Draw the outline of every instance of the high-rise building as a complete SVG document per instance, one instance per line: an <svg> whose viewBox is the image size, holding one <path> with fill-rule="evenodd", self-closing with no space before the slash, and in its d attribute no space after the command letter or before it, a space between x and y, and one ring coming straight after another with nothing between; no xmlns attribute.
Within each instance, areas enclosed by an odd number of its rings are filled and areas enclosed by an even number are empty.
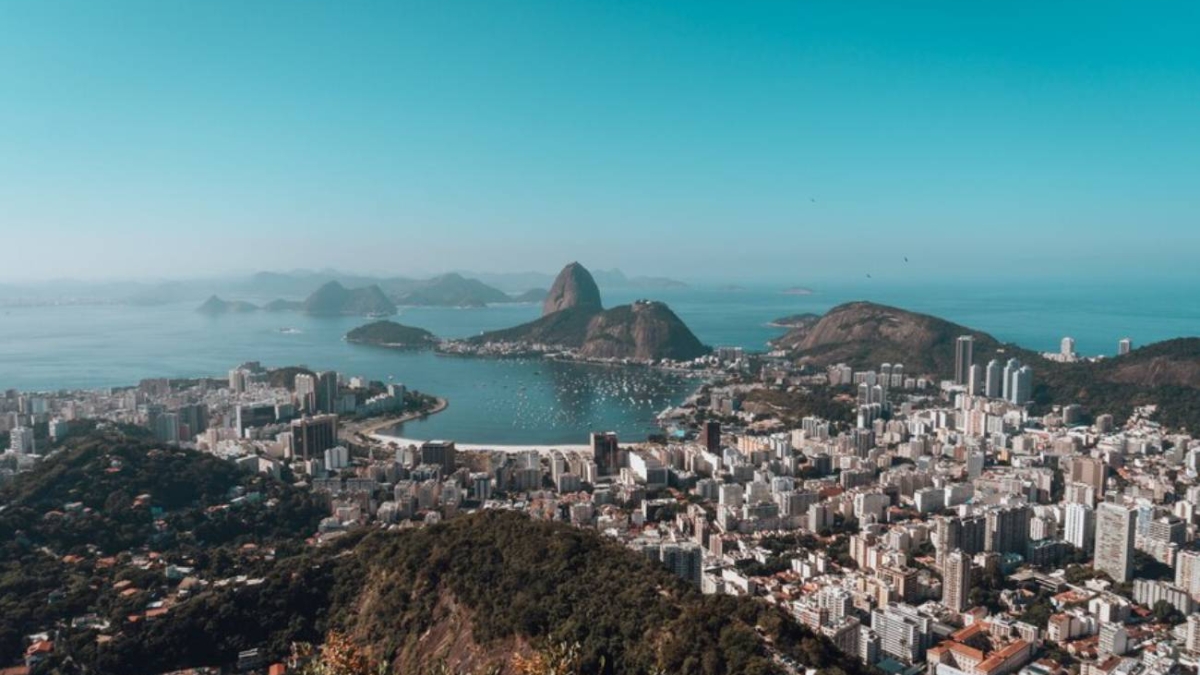
<svg viewBox="0 0 1200 675"><path fill-rule="evenodd" d="M701 546L692 542L663 543L659 551L661 562L678 577L691 583L697 587L701 585L703 566L703 550Z"/></svg>
<svg viewBox="0 0 1200 675"><path fill-rule="evenodd" d="M316 379L316 411L323 413L334 413L338 411L335 409L338 398L338 373L335 371L324 371L317 374Z"/></svg>
<svg viewBox="0 0 1200 675"><path fill-rule="evenodd" d="M719 486L719 504L725 506L736 509L741 508L744 501L743 488L740 484L734 483L726 483Z"/></svg>
<svg viewBox="0 0 1200 675"><path fill-rule="evenodd" d="M1102 502L1096 510L1096 523L1094 568L1107 573L1115 581L1119 583L1129 581L1131 577L1136 532L1135 527L1136 511L1115 502Z"/></svg>
<svg viewBox="0 0 1200 675"><path fill-rule="evenodd" d="M1082 551L1089 551L1094 549L1095 519L1095 512L1089 505L1080 503L1069 503L1066 507L1064 540Z"/></svg>
<svg viewBox="0 0 1200 675"><path fill-rule="evenodd" d="M235 394L240 394L246 392L249 374L244 368L236 368L229 371L228 377L229 387Z"/></svg>
<svg viewBox="0 0 1200 675"><path fill-rule="evenodd" d="M699 442L710 452L715 453L720 453L721 441L721 426L720 422L712 420L708 420L701 425Z"/></svg>
<svg viewBox="0 0 1200 675"><path fill-rule="evenodd" d="M1185 647L1188 652L1194 654L1200 653L1200 613L1188 616L1186 627L1186 638Z"/></svg>
<svg viewBox="0 0 1200 675"><path fill-rule="evenodd" d="M961 551L956 549L947 556L943 571L943 589L942 604L949 609L956 612L963 612L967 607L971 584L971 558Z"/></svg>
<svg viewBox="0 0 1200 675"><path fill-rule="evenodd" d="M1129 636L1123 624L1102 622L1100 627L1098 643L1098 651L1102 657L1124 655L1128 649Z"/></svg>
<svg viewBox="0 0 1200 675"><path fill-rule="evenodd" d="M300 373L295 376L294 385L296 405L299 410L305 414L314 414L318 412L317 405L317 378L314 374L306 373Z"/></svg>
<svg viewBox="0 0 1200 675"><path fill-rule="evenodd" d="M985 388L985 372L984 367L980 364L973 364L969 370L968 392L974 396L983 395Z"/></svg>
<svg viewBox="0 0 1200 675"><path fill-rule="evenodd" d="M1064 337L1061 341L1060 355L1067 360L1072 360L1076 357L1075 350L1075 340L1071 337Z"/></svg>
<svg viewBox="0 0 1200 675"><path fill-rule="evenodd" d="M1023 405L1032 399L1033 381L1033 370L1028 366L1023 366L1013 374L1013 381L1011 389L1012 393L1010 400L1014 405Z"/></svg>
<svg viewBox="0 0 1200 675"><path fill-rule="evenodd" d="M247 429L268 425L278 421L277 409L274 405L267 403L243 405L237 406L235 423L239 437L245 437Z"/></svg>
<svg viewBox="0 0 1200 675"><path fill-rule="evenodd" d="M1001 383L1001 379L1003 375L1003 369L998 360L992 359L987 366L986 373L985 396L989 398L1000 398L1003 390Z"/></svg>
<svg viewBox="0 0 1200 675"><path fill-rule="evenodd" d="M1119 341L1118 346L1118 355L1125 355L1131 352L1132 346L1132 341L1128 338L1124 338Z"/></svg>
<svg viewBox="0 0 1200 675"><path fill-rule="evenodd" d="M307 460L324 458L324 452L337 444L337 425L338 419L336 415L318 415L310 417L304 417L291 421L292 456Z"/></svg>
<svg viewBox="0 0 1200 675"><path fill-rule="evenodd" d="M907 664L913 664L924 660L930 637L933 620L922 616L911 606L890 602L887 607L875 609L871 616L871 628L879 637L881 652Z"/></svg>
<svg viewBox="0 0 1200 675"><path fill-rule="evenodd" d="M1023 556L1027 554L1032 510L1028 505L1017 505L992 510L987 513L987 530L985 547L987 551L998 553L1015 553Z"/></svg>
<svg viewBox="0 0 1200 675"><path fill-rule="evenodd" d="M958 337L955 349L955 383L959 385L965 385L969 384L970 368L973 362L973 337L968 335Z"/></svg>
<svg viewBox="0 0 1200 675"><path fill-rule="evenodd" d="M35 448L33 428L27 427L19 426L14 428L10 432L10 451L19 455L31 454Z"/></svg>
<svg viewBox="0 0 1200 675"><path fill-rule="evenodd" d="M594 460L601 475L611 474L619 471L620 467L619 445L617 435L613 432L606 432L600 433L592 432L590 438ZM717 436L719 440L719 430Z"/></svg>
<svg viewBox="0 0 1200 675"><path fill-rule="evenodd" d="M181 428L181 435L185 427L189 438L193 437L206 431L208 427L209 417L209 411L207 405L200 403L181 406L176 412L178 415Z"/></svg>
<svg viewBox="0 0 1200 675"><path fill-rule="evenodd" d="M421 463L441 466L446 477L455 472L456 460L456 446L454 441L432 440L422 444L420 450Z"/></svg>
<svg viewBox="0 0 1200 675"><path fill-rule="evenodd" d="M1012 387L1015 375L1021 367L1020 360L1013 358L1007 361L1002 373L1002 398L1012 401Z"/></svg>
<svg viewBox="0 0 1200 675"><path fill-rule="evenodd" d="M180 422L178 414L164 412L154 416L151 424L151 428L156 440L165 443L177 443L180 439Z"/></svg>
<svg viewBox="0 0 1200 675"><path fill-rule="evenodd" d="M1066 483L1082 483L1092 487L1097 495L1103 495L1107 474L1108 465L1102 459L1093 457L1070 457L1067 462L1065 474Z"/></svg>

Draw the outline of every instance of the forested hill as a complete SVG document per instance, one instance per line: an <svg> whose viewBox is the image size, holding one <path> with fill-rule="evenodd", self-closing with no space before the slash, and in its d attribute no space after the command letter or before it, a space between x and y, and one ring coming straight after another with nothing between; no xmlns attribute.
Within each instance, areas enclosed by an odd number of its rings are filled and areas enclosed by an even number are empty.
<svg viewBox="0 0 1200 675"><path fill-rule="evenodd" d="M513 673L513 659L564 644L579 647L579 673L629 674L659 672L677 675L758 674L780 672L770 649L793 655L809 667L853 675L865 672L858 664L800 626L778 609L747 598L703 595L642 556L594 533L509 512L483 512L422 529L343 538L338 545L279 564L258 587L210 590L180 606L170 621L133 626L106 647L83 647L80 657L97 673L153 673L184 666L230 662L239 650L263 646L273 658L282 658L293 641L320 641L330 634L342 635L388 673L421 673L439 665L454 673Z"/></svg>
<svg viewBox="0 0 1200 675"><path fill-rule="evenodd" d="M1040 353L1001 341L986 333L932 316L868 302L852 302L835 307L818 319L804 320L773 342L776 347L787 351L795 361L819 368L843 362L857 369L878 369L882 363L903 363L906 374L944 379L952 376L955 360L955 342L960 335L974 336L973 361L984 365L994 358L1002 364L1014 357L1034 370L1034 413L1045 413L1050 406L1079 403L1089 418L1106 413L1113 414L1119 424L1138 406L1157 405L1157 420L1171 428L1200 429L1200 338L1181 338L1147 345L1122 356L1066 364L1044 358Z"/></svg>
<svg viewBox="0 0 1200 675"><path fill-rule="evenodd" d="M119 629L134 616L143 616L150 604L170 591L163 571L168 564L182 565L202 577L216 577L257 569L263 562L260 550L281 557L306 550L305 538L314 532L327 508L309 492L261 474L242 471L228 461L194 451L165 448L148 439L144 430L109 426L68 442L65 448L0 491L0 666L10 664L23 652L25 635L51 629L60 631L64 656L74 653L65 645L95 643L96 631L66 629L73 620L90 615Z"/></svg>

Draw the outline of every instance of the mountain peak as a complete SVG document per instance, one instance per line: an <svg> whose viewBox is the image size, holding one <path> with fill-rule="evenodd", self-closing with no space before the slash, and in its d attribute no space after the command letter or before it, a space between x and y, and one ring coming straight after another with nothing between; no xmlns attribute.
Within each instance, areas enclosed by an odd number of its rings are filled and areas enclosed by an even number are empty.
<svg viewBox="0 0 1200 675"><path fill-rule="evenodd" d="M572 262L563 268L555 280L543 304L543 316L564 310L577 307L600 311L602 307L599 289L591 273L578 262Z"/></svg>

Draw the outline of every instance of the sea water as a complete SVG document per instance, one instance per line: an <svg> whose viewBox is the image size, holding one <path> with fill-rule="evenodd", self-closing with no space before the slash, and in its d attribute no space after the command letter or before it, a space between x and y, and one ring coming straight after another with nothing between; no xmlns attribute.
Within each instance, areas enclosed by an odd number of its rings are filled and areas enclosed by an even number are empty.
<svg viewBox="0 0 1200 675"><path fill-rule="evenodd" d="M496 360L399 351L345 343L343 334L369 320L359 317L311 317L295 312L201 315L196 302L155 306L107 305L0 308L0 389L35 391L132 385L147 377L220 376L243 361L257 360L268 366L300 365L393 382L449 399L449 409L397 431L410 438L453 438L465 443L538 444L583 443L591 430L612 430L633 439L655 430L655 414L685 398L696 386L696 380L646 369L603 367L526 359ZM1078 352L1088 355L1115 354L1118 339L1130 337L1136 346L1174 337L1200 335L1200 289L1169 284L1027 284L1019 287L955 284L878 284L868 281L816 287L811 295L785 294L779 287L699 288L604 292L606 307L646 297L666 301L706 344L760 350L785 330L767 325L774 319L803 312L821 313L842 302L864 299L932 314L1032 349L1057 352L1062 336L1074 337ZM404 308L395 321L428 329L442 337L461 338L535 319L541 308L527 304L470 309Z"/></svg>

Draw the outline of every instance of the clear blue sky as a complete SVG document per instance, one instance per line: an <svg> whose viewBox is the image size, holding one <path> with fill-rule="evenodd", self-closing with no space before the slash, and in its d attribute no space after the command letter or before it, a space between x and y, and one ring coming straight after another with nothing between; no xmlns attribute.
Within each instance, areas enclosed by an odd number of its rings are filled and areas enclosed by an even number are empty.
<svg viewBox="0 0 1200 675"><path fill-rule="evenodd" d="M237 271L327 267L408 274L455 269L552 270L567 261L696 279L710 269L722 278L857 279L872 269L878 276L1031 275L1196 274L1200 234L1200 2L1006 2L592 2L532 1L328 2L5 0L0 8L0 278L191 276Z"/></svg>

